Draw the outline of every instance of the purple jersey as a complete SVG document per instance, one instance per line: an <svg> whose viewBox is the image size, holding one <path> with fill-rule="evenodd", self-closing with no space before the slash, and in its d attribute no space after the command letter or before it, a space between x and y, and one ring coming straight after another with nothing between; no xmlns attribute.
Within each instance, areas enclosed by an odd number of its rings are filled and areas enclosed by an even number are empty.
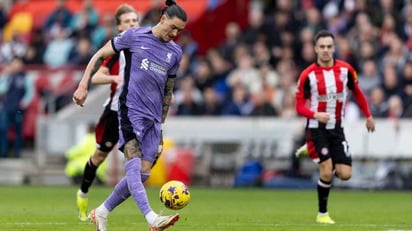
<svg viewBox="0 0 412 231"><path fill-rule="evenodd" d="M119 99L120 108L126 106L129 112L133 111L133 115L137 117L149 119L158 122L162 122L162 109L165 85L168 76L175 76L178 70L182 54L182 48L173 41L167 42L163 42L153 35L150 27L143 27L139 28L131 28L115 37L112 41L112 46L116 52L124 51L125 58L124 81L123 90Z"/></svg>

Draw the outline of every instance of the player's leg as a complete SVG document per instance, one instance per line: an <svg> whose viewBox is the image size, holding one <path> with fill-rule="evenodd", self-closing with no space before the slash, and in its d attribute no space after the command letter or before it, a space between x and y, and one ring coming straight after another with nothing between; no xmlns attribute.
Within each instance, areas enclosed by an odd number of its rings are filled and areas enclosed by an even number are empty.
<svg viewBox="0 0 412 231"><path fill-rule="evenodd" d="M352 174L352 163L351 152L350 150L344 134L343 129L336 129L333 141L333 145L331 146L331 150L334 154L333 159L333 161L335 165L336 174L335 174L339 179L344 180L348 180L351 178Z"/></svg>
<svg viewBox="0 0 412 231"><path fill-rule="evenodd" d="M348 165L344 164L335 164L336 172L336 176L340 179L344 181L346 181L350 179L352 175L352 167Z"/></svg>
<svg viewBox="0 0 412 231"><path fill-rule="evenodd" d="M107 218L109 214L113 210L130 196L129 187L128 189L127 180L124 176L118 183L114 188L114 189L108 198L98 207L90 212L89 216L89 220L95 225L97 229L101 230L105 230L107 227ZM141 174L142 184L146 181L150 175L146 173L142 172ZM151 167L152 163L147 163L147 166Z"/></svg>
<svg viewBox="0 0 412 231"><path fill-rule="evenodd" d="M333 175L333 167L332 160L330 156L329 149L328 132L323 129L308 129L306 134L306 138L308 146L309 155L312 160L316 163L318 163L319 171L319 179L317 184L318 206L318 213L316 218L316 222L321 223L330 224L334 224L334 222L329 216L327 208L329 194L332 183Z"/></svg>
<svg viewBox="0 0 412 231"><path fill-rule="evenodd" d="M298 158L305 156L307 156L309 154L306 142L305 144L304 144L297 149L295 153L295 156Z"/></svg>
<svg viewBox="0 0 412 231"><path fill-rule="evenodd" d="M128 159L126 166L126 173L127 181L131 195L134 199L136 204L144 215L149 225L151 230L155 231L159 230L163 230L174 224L179 218L179 214L167 216L159 215L152 210L147 199L147 195L142 182L140 181L136 181L136 176L133 176L135 170L131 171L131 169L135 169L139 166L141 172L145 173L147 177L149 176L151 167L158 154L158 149L161 136L161 125L152 121L143 119L139 119L138 121L133 121L134 131L137 131L136 135L137 139L137 156L132 154L136 150L125 145L125 153L127 148L131 151L127 153ZM140 165L138 165L136 160L141 160ZM136 167L131 167L133 163ZM130 172L128 169L130 166Z"/></svg>
<svg viewBox="0 0 412 231"><path fill-rule="evenodd" d="M328 205L329 193L332 185L333 173L333 166L331 158L330 158L320 163L319 164L319 169L320 177L317 184L318 204L318 214L316 220L319 223L332 224L336 223L330 218L328 211L327 206Z"/></svg>
<svg viewBox="0 0 412 231"><path fill-rule="evenodd" d="M95 130L96 142L98 147L90 158L86 164L84 169L83 176L80 188L77 193L77 204L79 211L79 218L84 221L87 220L88 200L88 192L93 182L96 177L97 168L101 165L115 145L118 141L118 125L117 112L113 111L108 108L106 108L102 114L96 126Z"/></svg>

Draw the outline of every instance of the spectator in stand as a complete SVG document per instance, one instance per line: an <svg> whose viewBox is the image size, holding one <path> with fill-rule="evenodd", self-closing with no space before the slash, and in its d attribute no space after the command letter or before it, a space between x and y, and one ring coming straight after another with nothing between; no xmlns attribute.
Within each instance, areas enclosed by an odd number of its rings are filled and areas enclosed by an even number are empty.
<svg viewBox="0 0 412 231"><path fill-rule="evenodd" d="M383 78L382 87L385 93L386 99L393 95L397 95L401 94L400 78L399 80L398 75L399 74L397 74L395 65L388 64L383 67Z"/></svg>
<svg viewBox="0 0 412 231"><path fill-rule="evenodd" d="M231 88L232 90L230 97L224 105L223 112L224 115L229 116L245 116L250 115L251 111L252 111L253 107L248 90L246 88L243 84L237 84Z"/></svg>
<svg viewBox="0 0 412 231"><path fill-rule="evenodd" d="M93 0L83 0L83 5L81 9L73 15L73 16L70 23L70 28L74 35L78 37L79 36L85 36L90 37L93 31L97 26L99 21L99 16L96 10L93 5Z"/></svg>
<svg viewBox="0 0 412 231"><path fill-rule="evenodd" d="M25 110L30 104L33 98L34 94L33 84L25 73L22 59L15 57L5 67L2 74L0 76L0 147L0 157L8 157L9 139L8 133L12 127L14 130L14 157L19 158L20 156L24 140L23 135L23 122L25 114Z"/></svg>
<svg viewBox="0 0 412 231"><path fill-rule="evenodd" d="M257 41L253 44L252 49L254 60L255 66L258 68L265 65L269 64L271 60L271 55L270 51L264 42L260 41Z"/></svg>
<svg viewBox="0 0 412 231"><path fill-rule="evenodd" d="M46 50L46 45L43 39L42 31L38 28L33 31L31 40L28 47L27 48L24 58L24 62L27 64L31 64L36 65L44 64L43 58L45 50Z"/></svg>
<svg viewBox="0 0 412 231"><path fill-rule="evenodd" d="M408 1L402 10L402 21L400 24L400 35L403 40L403 41L407 41L407 40L412 38L412 3Z"/></svg>
<svg viewBox="0 0 412 231"><path fill-rule="evenodd" d="M282 103L282 107L280 108L279 117L282 118L289 119L298 117L295 109L295 97L294 92L290 91L286 93L288 94L284 94L281 101Z"/></svg>
<svg viewBox="0 0 412 231"><path fill-rule="evenodd" d="M228 93L229 89L226 83L226 79L228 74L229 73L231 68L231 64L227 61L224 58L219 52L218 49L212 49L214 48L207 50L206 58L209 64L212 71L213 86L220 97L225 97Z"/></svg>
<svg viewBox="0 0 412 231"><path fill-rule="evenodd" d="M402 74L402 92L401 96L404 103L404 112L403 117L410 118L412 118L412 60L409 60L405 65Z"/></svg>
<svg viewBox="0 0 412 231"><path fill-rule="evenodd" d="M200 106L203 102L203 98L202 93L195 85L193 77L188 75L179 80L178 87L174 94L175 96L175 103L174 101L175 109L175 113L173 114L180 115L197 115L201 114L200 110Z"/></svg>
<svg viewBox="0 0 412 231"><path fill-rule="evenodd" d="M396 74L400 74L402 71L402 69L406 62L409 54L409 52L406 46L400 38L394 33L392 33L391 36L387 35L391 38L388 38L389 49L382 59L382 66L384 67L388 65L386 64L393 65L394 65L396 69Z"/></svg>
<svg viewBox="0 0 412 231"><path fill-rule="evenodd" d="M295 92L296 86L295 81L297 77L297 70L298 70L294 64L291 60L281 60L278 64L276 70L277 70L280 77L279 80L280 80L278 84L276 89L276 93L274 101L275 101L274 104L275 108L281 109L282 107L282 101L285 95L289 94L291 92Z"/></svg>
<svg viewBox="0 0 412 231"><path fill-rule="evenodd" d="M262 117L269 116L273 117L279 115L279 113L268 99L263 91L259 91L254 93L251 98L252 105L252 109L249 115L251 116L258 117Z"/></svg>
<svg viewBox="0 0 412 231"><path fill-rule="evenodd" d="M117 34L117 31L114 16L110 13L104 13L101 22L100 26L99 24L96 29L92 32L91 39L93 46L94 49L98 49L103 46L103 45Z"/></svg>
<svg viewBox="0 0 412 231"><path fill-rule="evenodd" d="M245 29L242 34L241 39L241 43L244 43L249 45L254 43L254 42L258 40L263 39L267 40L267 38L261 38L263 37L267 37L264 32L264 13L262 9L258 7L252 7L248 15L248 19L249 23L248 28Z"/></svg>
<svg viewBox="0 0 412 231"><path fill-rule="evenodd" d="M297 65L300 71L301 70L305 69L308 66L315 60L316 56L315 51L314 53L314 48L312 43L304 43L300 52L300 60L298 60Z"/></svg>
<svg viewBox="0 0 412 231"><path fill-rule="evenodd" d="M199 60L199 61L196 66L193 74L194 82L195 86L201 91L203 91L206 87L213 86L214 83L212 70L210 65L208 61L206 60Z"/></svg>
<svg viewBox="0 0 412 231"><path fill-rule="evenodd" d="M367 42L371 43L373 47L375 50L379 50L380 48L379 40L378 35L378 28L374 26L371 22L370 16L364 12L359 12L356 16L354 23L356 23L354 25L349 31L346 36L349 40L351 45L352 50L356 51L360 51L361 49L361 44Z"/></svg>
<svg viewBox="0 0 412 231"><path fill-rule="evenodd" d="M151 0L151 5L149 9L147 10L142 19L140 24L143 26L152 26L156 25L161 15L162 9L162 0Z"/></svg>
<svg viewBox="0 0 412 231"><path fill-rule="evenodd" d="M380 87L377 87L372 90L370 95L369 98L370 109L371 113L374 118L383 118L387 117L388 111L388 107L387 102L385 99L385 94L384 90Z"/></svg>
<svg viewBox="0 0 412 231"><path fill-rule="evenodd" d="M376 62L378 59L379 54L378 53L379 51L374 47L372 43L368 41L363 41L365 42L360 43L359 51L355 50L354 53L354 54L356 57L356 62L359 67L362 67L365 61L370 60L371 60L376 63Z"/></svg>
<svg viewBox="0 0 412 231"><path fill-rule="evenodd" d="M296 56L297 65L299 66L299 70L302 70L312 63L315 59L315 54L313 45L312 40L314 34L313 30L309 27L304 27L299 31L296 43L297 49L300 53L301 55Z"/></svg>
<svg viewBox="0 0 412 231"><path fill-rule="evenodd" d="M69 55L68 59L68 63L72 65L79 66L87 65L88 61L90 60L93 55L95 51L93 48L91 43L88 37L82 36L77 38L76 46L73 46Z"/></svg>
<svg viewBox="0 0 412 231"><path fill-rule="evenodd" d="M67 8L66 4L66 0L56 0L56 5L54 9L46 19L45 23L43 28L46 41L48 41L56 37L57 36L58 38L62 31L68 35L71 34L70 28L70 24L72 19L72 12Z"/></svg>
<svg viewBox="0 0 412 231"><path fill-rule="evenodd" d="M392 95L388 100L388 118L393 119L400 119L403 114L403 103L401 97L398 95Z"/></svg>
<svg viewBox="0 0 412 231"><path fill-rule="evenodd" d="M249 93L251 90L251 86L255 83L259 83L259 85L261 80L260 78L258 69L254 67L254 60L252 56L248 53L245 54L240 56L236 61L237 67L231 71L227 78L227 82L228 86L232 87L238 84L242 84L246 89Z"/></svg>
<svg viewBox="0 0 412 231"><path fill-rule="evenodd" d="M314 33L318 32L320 29L325 28L326 28L324 21L322 19L322 15L318 8L312 7L310 8L309 8L304 11L304 15L305 17L303 21L303 27L307 27L311 29L313 32Z"/></svg>
<svg viewBox="0 0 412 231"><path fill-rule="evenodd" d="M365 94L365 95L369 96L371 92L374 88L379 87L381 84L381 77L379 74L379 72L375 62L372 60L366 60L363 64L361 71L358 76L359 85Z"/></svg>
<svg viewBox="0 0 412 231"><path fill-rule="evenodd" d="M204 103L203 101L201 112L202 110L202 115L207 116L218 116L222 115L223 109L221 99L217 93L216 89L212 87L205 87L203 91L203 95Z"/></svg>
<svg viewBox="0 0 412 231"><path fill-rule="evenodd" d="M74 45L73 41L69 38L68 31L63 29L64 28L59 28L55 35L54 39L49 42L46 48L44 55L44 63L50 67L53 68L58 68L63 66L67 64L70 52L72 49Z"/></svg>
<svg viewBox="0 0 412 231"><path fill-rule="evenodd" d="M336 49L337 47L336 54L337 58L344 60L345 60L355 68L355 69L359 69L356 62L355 56L352 51L351 48L349 39L345 38L347 37L343 35L337 35L336 38Z"/></svg>
<svg viewBox="0 0 412 231"><path fill-rule="evenodd" d="M187 54L192 59L194 58L198 51L198 46L197 42L193 39L189 31L184 31L179 37L178 41L177 42L182 48L184 54Z"/></svg>
<svg viewBox="0 0 412 231"><path fill-rule="evenodd" d="M226 25L225 32L225 39L221 45L219 47L219 51L224 59L229 62L231 62L233 58L234 52L235 49L237 45L239 45L242 38L243 37L241 29L239 25L235 22L231 22Z"/></svg>
<svg viewBox="0 0 412 231"><path fill-rule="evenodd" d="M398 33L398 29L396 24L396 20L394 16L390 14L385 14L384 17L383 22L380 28L379 35L379 39L381 43L386 40L390 41L391 37L389 39L385 37L390 36L393 34L397 34Z"/></svg>
<svg viewBox="0 0 412 231"><path fill-rule="evenodd" d="M250 92L253 98L254 94L258 94L261 92L264 94L265 100L269 102L275 107L276 97L277 94L276 89L280 81L280 77L276 71L268 64L264 64L266 65L262 65L259 69L259 75L260 81L254 81L250 87Z"/></svg>
<svg viewBox="0 0 412 231"><path fill-rule="evenodd" d="M183 89L181 102L177 105L176 115L183 116L198 116L202 114L202 108L201 103L195 101L191 90L189 89Z"/></svg>
<svg viewBox="0 0 412 231"><path fill-rule="evenodd" d="M4 64L10 63L12 59L16 57L23 58L27 50L27 45L23 40L20 33L14 33L11 40L2 44L0 47L0 62Z"/></svg>

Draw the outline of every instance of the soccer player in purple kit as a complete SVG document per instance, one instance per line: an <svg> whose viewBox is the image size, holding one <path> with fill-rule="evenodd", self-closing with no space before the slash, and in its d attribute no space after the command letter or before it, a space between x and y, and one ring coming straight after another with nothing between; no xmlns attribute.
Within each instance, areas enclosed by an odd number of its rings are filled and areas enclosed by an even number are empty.
<svg viewBox="0 0 412 231"><path fill-rule="evenodd" d="M119 64L120 54L116 54L105 59L95 74L91 78L93 84L110 84L111 91L109 99L106 101L104 110L96 126L95 134L97 146L93 154L85 165L82 181L79 189L76 194L76 200L79 213L79 219L83 221L87 221L88 199L88 192L96 176L97 169L103 162L115 146L119 138L117 111L118 111L118 97L120 93L121 85L123 78L119 72ZM115 17L117 29L120 33L132 27L139 27L138 15L135 9L131 6L127 4L121 4L116 10Z"/></svg>
<svg viewBox="0 0 412 231"><path fill-rule="evenodd" d="M117 36L96 52L88 64L78 88L73 95L73 99L77 104L82 106L86 100L88 83L93 68L99 61L123 50L125 57L124 79L123 88L119 100L119 108L118 115L120 128L119 141L119 148L124 154L126 159L125 168L125 177L117 184L109 197L98 207L90 213L89 217L96 226L97 231L107 231L107 217L111 211L131 195L150 226L149 231L163 230L174 224L179 218L179 214L165 216L157 214L151 209L143 183L150 175L151 166L157 155L161 134L161 123L165 122L168 109L170 105L176 74L179 67L182 54L182 48L172 41L185 27L187 19L186 11L171 0L166 0L166 6L161 15L159 23L153 27L131 28Z"/></svg>

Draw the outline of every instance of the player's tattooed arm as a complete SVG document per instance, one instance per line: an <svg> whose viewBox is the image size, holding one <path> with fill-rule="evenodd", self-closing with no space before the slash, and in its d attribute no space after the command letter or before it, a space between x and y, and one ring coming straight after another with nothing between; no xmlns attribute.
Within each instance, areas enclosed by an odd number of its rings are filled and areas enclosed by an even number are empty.
<svg viewBox="0 0 412 231"><path fill-rule="evenodd" d="M172 100L172 96L175 82L175 78L171 78L169 77L166 82L164 96L163 104L162 117L162 123L164 123L170 106Z"/></svg>
<svg viewBox="0 0 412 231"><path fill-rule="evenodd" d="M89 81L90 81L92 76L98 71L104 60L105 59L101 56L100 55L97 59L97 60L91 71Z"/></svg>

